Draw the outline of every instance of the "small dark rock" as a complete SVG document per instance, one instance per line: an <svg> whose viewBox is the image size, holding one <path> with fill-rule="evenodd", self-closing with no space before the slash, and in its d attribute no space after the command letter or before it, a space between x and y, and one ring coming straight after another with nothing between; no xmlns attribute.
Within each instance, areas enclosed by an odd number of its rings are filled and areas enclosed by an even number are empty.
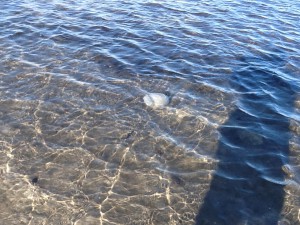
<svg viewBox="0 0 300 225"><path fill-rule="evenodd" d="M185 185L185 181L177 175L173 174L171 174L171 177L170 175L172 182L173 183L174 183L178 185L183 186Z"/></svg>
<svg viewBox="0 0 300 225"><path fill-rule="evenodd" d="M33 184L36 184L38 181L38 177L33 177L31 181L32 181Z"/></svg>
<svg viewBox="0 0 300 225"><path fill-rule="evenodd" d="M134 133L133 129L132 131L128 133L124 139L129 139Z"/></svg>

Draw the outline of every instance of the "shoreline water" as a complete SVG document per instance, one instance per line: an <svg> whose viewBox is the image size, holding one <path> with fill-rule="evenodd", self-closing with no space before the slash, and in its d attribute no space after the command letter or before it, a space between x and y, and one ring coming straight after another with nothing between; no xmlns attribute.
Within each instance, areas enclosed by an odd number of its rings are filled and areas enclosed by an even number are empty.
<svg viewBox="0 0 300 225"><path fill-rule="evenodd" d="M71 224L75 225L146 224L198 224L239 224L245 222L252 224L298 224L299 198L299 109L299 30L298 16L300 7L296 2L221 1L201 2L182 1L178 2L134 1L129 3L121 1L77 1L66 3L59 0L37 2L15 0L0 3L3 12L0 16L0 126L0 198L0 224ZM146 93L162 93L170 97L170 103L163 108L148 108L142 99Z"/></svg>

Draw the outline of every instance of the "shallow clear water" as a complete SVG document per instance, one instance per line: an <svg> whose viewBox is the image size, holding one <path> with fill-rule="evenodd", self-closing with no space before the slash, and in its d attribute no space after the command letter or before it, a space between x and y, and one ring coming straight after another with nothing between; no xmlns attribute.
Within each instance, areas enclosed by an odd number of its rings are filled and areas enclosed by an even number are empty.
<svg viewBox="0 0 300 225"><path fill-rule="evenodd" d="M56 0L46 1L1 1L0 28L0 216L0 224L71 224L75 225L148 224L300 224L300 99L299 95L300 35L300 4L296 1L180 1L97 1L93 0L67 1ZM171 99L170 105L161 109L152 109L144 104L143 97L152 92L167 94Z"/></svg>

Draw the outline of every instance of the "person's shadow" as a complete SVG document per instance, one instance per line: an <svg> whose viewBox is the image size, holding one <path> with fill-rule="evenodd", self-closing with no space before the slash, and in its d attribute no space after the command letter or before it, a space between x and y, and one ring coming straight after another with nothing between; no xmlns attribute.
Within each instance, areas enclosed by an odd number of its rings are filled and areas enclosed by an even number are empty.
<svg viewBox="0 0 300 225"><path fill-rule="evenodd" d="M219 129L220 135L220 139L216 157L219 161L218 167L211 182L210 188L204 199L204 203L200 207L199 212L196 218L196 225L210 225L214 224L221 225L239 225L237 224L258 225L262 224L269 225L274 225L278 223L284 199L284 173L282 167L288 160L289 152L289 120L284 114L292 111L295 98L295 94L291 85L275 73L262 69L249 66L245 70L236 72L233 78L233 87L241 96L237 103L237 107L231 114L227 122Z"/></svg>

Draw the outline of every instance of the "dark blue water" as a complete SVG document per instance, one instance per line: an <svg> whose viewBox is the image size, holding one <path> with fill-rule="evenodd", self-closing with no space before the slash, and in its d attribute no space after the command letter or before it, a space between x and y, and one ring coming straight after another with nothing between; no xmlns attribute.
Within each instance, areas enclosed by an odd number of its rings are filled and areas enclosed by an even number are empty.
<svg viewBox="0 0 300 225"><path fill-rule="evenodd" d="M299 94L300 76L300 2L287 0L275 1L161 1L64 1L60 0L42 1L15 0L0 2L0 224L70 224L74 225L153 224L189 224L252 225L299 224L300 197L300 98ZM171 104L159 110L144 105L143 96L153 92L167 94Z"/></svg>

